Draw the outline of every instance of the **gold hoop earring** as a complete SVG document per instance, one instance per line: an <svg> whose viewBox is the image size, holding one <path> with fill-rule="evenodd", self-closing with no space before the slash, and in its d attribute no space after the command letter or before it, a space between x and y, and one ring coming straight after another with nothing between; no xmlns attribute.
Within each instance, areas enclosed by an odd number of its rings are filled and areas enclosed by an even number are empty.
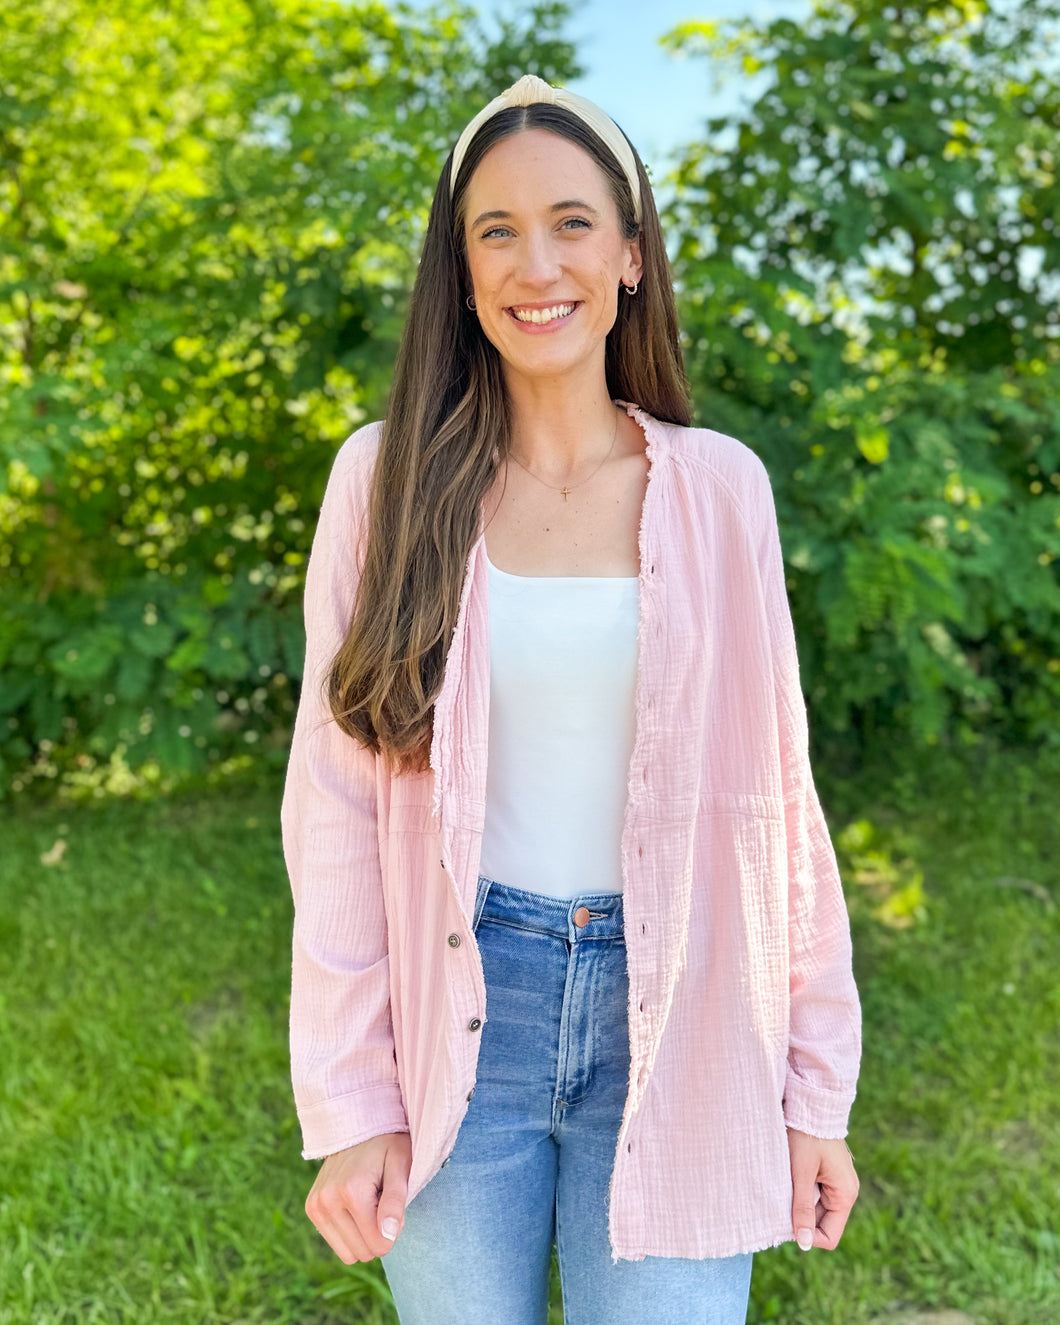
<svg viewBox="0 0 1060 1325"><path fill-rule="evenodd" d="M471 311L475 311L477 307L473 295L467 295L466 302L467 306Z"/></svg>
<svg viewBox="0 0 1060 1325"><path fill-rule="evenodd" d="M623 287L628 296L635 295L639 286L639 281L635 281L632 286L628 286L623 281Z"/></svg>

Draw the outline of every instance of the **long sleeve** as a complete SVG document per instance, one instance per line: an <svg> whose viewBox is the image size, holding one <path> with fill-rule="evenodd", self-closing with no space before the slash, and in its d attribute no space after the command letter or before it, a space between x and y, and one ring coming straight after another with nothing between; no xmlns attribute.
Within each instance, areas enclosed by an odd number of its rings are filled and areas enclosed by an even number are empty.
<svg viewBox="0 0 1060 1325"><path fill-rule="evenodd" d="M786 588L783 559L773 495L767 471L759 464L758 524L759 558L773 659L788 858L790 997L790 1031L784 1110L786 1125L824 1139L846 1136L849 1111L855 1097L861 1052L861 1007L853 975L850 925L836 857L809 765L807 711L801 687L795 635Z"/></svg>
<svg viewBox="0 0 1060 1325"><path fill-rule="evenodd" d="M319 1158L382 1133L409 1130L396 1069L390 999L387 921L383 901L376 795L377 757L343 732L332 719L324 688L327 669L348 628L356 584L358 532L366 517L366 457L375 452L365 428L354 434L339 451L329 478L307 568L304 603L306 651L303 685L295 723L281 809L283 848L294 900L290 1026L291 1074L306 1159Z"/></svg>

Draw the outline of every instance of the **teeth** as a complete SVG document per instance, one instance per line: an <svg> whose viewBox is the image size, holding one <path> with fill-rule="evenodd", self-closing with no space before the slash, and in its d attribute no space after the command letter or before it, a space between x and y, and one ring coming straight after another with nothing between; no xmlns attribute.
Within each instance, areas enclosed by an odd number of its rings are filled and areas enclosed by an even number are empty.
<svg viewBox="0 0 1060 1325"><path fill-rule="evenodd" d="M512 309L514 315L519 321L538 323L547 323L558 317L569 315L575 307L574 303L558 305L548 309L520 310Z"/></svg>

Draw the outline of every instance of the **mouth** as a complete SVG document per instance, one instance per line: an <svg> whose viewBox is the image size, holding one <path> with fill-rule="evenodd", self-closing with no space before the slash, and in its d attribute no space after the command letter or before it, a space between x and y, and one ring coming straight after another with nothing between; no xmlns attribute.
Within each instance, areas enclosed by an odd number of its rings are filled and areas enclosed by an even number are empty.
<svg viewBox="0 0 1060 1325"><path fill-rule="evenodd" d="M581 301L565 301L542 307L516 306L505 309L506 315L524 331L541 332L558 328L568 322L581 305Z"/></svg>

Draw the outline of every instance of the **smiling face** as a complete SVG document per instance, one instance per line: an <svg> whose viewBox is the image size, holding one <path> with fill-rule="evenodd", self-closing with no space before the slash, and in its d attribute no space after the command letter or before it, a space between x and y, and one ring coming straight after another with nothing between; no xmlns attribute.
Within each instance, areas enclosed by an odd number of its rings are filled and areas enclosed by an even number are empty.
<svg viewBox="0 0 1060 1325"><path fill-rule="evenodd" d="M506 373L533 378L553 378L570 374L596 374L603 381L606 336L616 321L621 283L639 282L642 266L639 243L622 238L618 213L606 177L593 158L576 143L546 130L530 128L505 139L488 150L473 173L464 198L464 231L471 284L481 329L503 358Z"/></svg>

